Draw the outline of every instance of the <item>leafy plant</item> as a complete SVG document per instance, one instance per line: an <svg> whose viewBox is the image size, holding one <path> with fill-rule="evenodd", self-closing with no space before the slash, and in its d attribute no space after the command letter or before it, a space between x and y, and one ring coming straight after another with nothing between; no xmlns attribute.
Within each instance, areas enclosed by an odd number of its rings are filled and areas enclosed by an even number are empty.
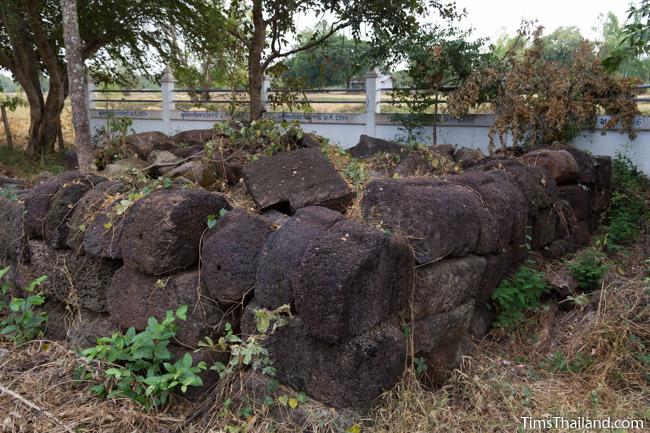
<svg viewBox="0 0 650 433"><path fill-rule="evenodd" d="M615 190L612 196L610 206L606 214L607 228L604 243L607 248L611 250L619 249L621 245L639 236L643 227L647 213L646 204L642 194L647 190L647 180L635 165L629 156L623 153L617 153L612 162L612 176Z"/></svg>
<svg viewBox="0 0 650 433"><path fill-rule="evenodd" d="M49 316L44 312L35 312L33 308L44 304L45 298L39 294L32 294L36 287L40 286L48 277L42 276L31 282L24 290L30 295L25 298L17 297L13 297L7 306L3 300L8 296L9 288L9 284L5 281L0 288L0 306L3 310L8 309L8 314L0 323L0 334L8 336L14 344L19 344L33 339L41 335L44 326ZM7 267L0 271L0 279L4 278L11 268Z"/></svg>
<svg viewBox="0 0 650 433"><path fill-rule="evenodd" d="M93 137L94 141L104 144L96 153L95 164L98 169L102 169L117 160L127 157L126 144L126 137L130 131L133 132L132 126L133 122L131 118L127 117L116 116L109 112L106 121L106 125L101 127Z"/></svg>
<svg viewBox="0 0 650 433"><path fill-rule="evenodd" d="M173 361L173 356L168 347L177 330L176 320L186 320L187 305L182 305L175 312L168 310L164 319L160 323L155 317L150 317L145 331L137 333L134 328L129 328L126 333L116 332L109 337L98 338L96 346L83 350L81 354L88 360L104 361L108 367L103 372L105 383L94 386L93 391L99 395L109 397L127 397L141 404L147 409L164 405L167 401L172 390L179 388L184 394L189 387L203 386L203 382L198 374L208 368L204 362L193 365L192 357L188 352L179 360ZM84 366L82 374L85 378L93 375Z"/></svg>
<svg viewBox="0 0 650 433"><path fill-rule="evenodd" d="M526 319L526 314L532 311L539 311L541 304L541 296L550 291L543 273L526 266L521 266L512 278L501 281L496 290L492 293L491 297L494 302L498 314L496 324L504 328L512 328L522 323Z"/></svg>
<svg viewBox="0 0 650 433"><path fill-rule="evenodd" d="M294 122L278 122L272 119L261 119L250 123L250 125L238 124L238 128L234 128L231 124L221 122L215 123L215 129L219 135L226 137L229 141L232 147L241 149L253 154L263 153L270 155L286 150L290 150L293 144L287 137L292 137L296 139L302 138L303 132L298 123Z"/></svg>
<svg viewBox="0 0 650 433"><path fill-rule="evenodd" d="M551 358L542 362L540 366L544 369L555 373L559 372L566 373L579 373L583 372L593 364L594 358L589 355L585 355L579 350L572 359L568 359L564 353L560 351L555 351Z"/></svg>
<svg viewBox="0 0 650 433"><path fill-rule="evenodd" d="M7 302L10 288L8 281L3 281L4 277L9 273L10 267L6 267L0 270L0 281L2 281L0 285L0 311L4 311L8 306Z"/></svg>
<svg viewBox="0 0 650 433"><path fill-rule="evenodd" d="M614 72L621 64L627 60L642 57L650 52L650 1L646 0L642 0L638 6L631 5L628 11L628 22L622 29L622 38L619 43L604 60L603 63L609 72Z"/></svg>
<svg viewBox="0 0 650 433"><path fill-rule="evenodd" d="M18 199L17 191L16 186L12 184L9 184L2 187L0 187L0 197L3 197L11 201L17 201Z"/></svg>
<svg viewBox="0 0 650 433"><path fill-rule="evenodd" d="M5 129L5 133L7 144L9 148L13 148L13 140L11 132L9 125L9 121L7 113L7 110L13 112L19 107L23 106L27 106L27 102L20 96L9 96L3 93L3 89L0 84L0 115L2 118L3 125Z"/></svg>
<svg viewBox="0 0 650 433"><path fill-rule="evenodd" d="M444 102L441 98L451 86L457 86L470 76L475 69L487 61L491 54L484 49L485 40L468 41L469 32L461 31L455 26L445 28L435 25L425 25L415 34L399 39L393 51L397 52L394 61L407 63L407 86L401 86L392 93L393 97L403 101L411 114L407 116L397 114L393 116L400 121L404 117L408 138L414 138L414 131L423 131L422 127L433 121L432 143L437 144L437 128L440 110ZM433 117L427 116L431 112Z"/></svg>
<svg viewBox="0 0 650 433"><path fill-rule="evenodd" d="M420 376L428 369L428 365L427 364L426 359L425 359L421 357L415 357L413 359L415 367L416 375Z"/></svg>
<svg viewBox="0 0 650 433"><path fill-rule="evenodd" d="M365 183L368 177L364 164L353 158L348 165L343 169L342 174L344 178L357 187Z"/></svg>
<svg viewBox="0 0 650 433"><path fill-rule="evenodd" d="M226 365L220 362L215 363L210 369L218 372L219 376L222 378L232 374L236 371L247 368L260 371L269 376L274 376L275 372L268 351L262 343L266 336L273 333L280 327L285 325L291 316L289 305L284 305L272 311L264 309L255 310L256 334L250 335L244 340L239 336L235 334L230 323L225 324L226 335L220 337L216 344L209 336L199 343L199 347L213 350L230 351L230 359Z"/></svg>
<svg viewBox="0 0 650 433"><path fill-rule="evenodd" d="M215 228L218 218L224 217L228 210L221 208L218 216L211 214L207 216L207 228L210 229Z"/></svg>
<svg viewBox="0 0 650 433"><path fill-rule="evenodd" d="M568 265L569 272L578 282L579 287L585 291L590 292L596 290L600 285L600 283L608 268L605 255L601 252L593 248L581 250Z"/></svg>

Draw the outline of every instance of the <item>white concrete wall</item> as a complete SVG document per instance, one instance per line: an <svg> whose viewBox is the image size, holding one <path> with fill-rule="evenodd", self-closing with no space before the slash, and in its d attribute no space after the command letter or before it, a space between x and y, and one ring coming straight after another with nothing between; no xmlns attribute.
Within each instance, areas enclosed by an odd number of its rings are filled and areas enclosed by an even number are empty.
<svg viewBox="0 0 650 433"><path fill-rule="evenodd" d="M646 174L650 175L650 121L649 117L639 118L639 129L636 139L632 140L625 134L613 129L602 136L600 129L585 131L573 142L579 147L595 154L614 156L618 152L627 151L634 161ZM353 147L358 141L361 134L367 133L365 124L361 121L366 114L346 114L320 113L295 114L285 115L273 114L274 118L298 121L304 130L324 136L332 142L345 148ZM207 129L212 127L215 122L229 120L225 113L191 112L173 112L171 116L170 127L165 129L160 112L135 110L116 110L113 115L130 117L133 122L132 128L134 132L159 131L172 135L178 132L195 129ZM475 115L456 123L446 124L438 127L438 143L442 143L477 148L487 152L489 140L488 136L490 115ZM406 136L406 131L401 125L389 123L384 115L378 115L374 135L379 138L390 140ZM91 128L95 131L106 125L106 110L91 110ZM427 143L431 143L432 127L424 127L420 138Z"/></svg>
<svg viewBox="0 0 650 433"><path fill-rule="evenodd" d="M387 140L406 137L407 133L398 115L380 114L381 91L393 87L389 79L374 69L365 76L366 110L362 113L267 113L268 117L300 123L303 129L326 137L333 143L346 148L354 146L362 133ZM202 111L177 111L174 102L174 78L167 70L161 86L161 110L102 110L94 108L94 99L89 98L89 114L91 130L96 131L105 126L107 116L127 117L133 120L133 132L160 131L170 135L187 130L212 128L215 122L231 120L227 113ZM586 130L574 141L577 146L593 153L613 156L618 152L627 150L637 165L650 175L650 116L641 116L635 120L639 136L634 140L616 130L609 131L606 135L601 135L601 128L610 118L606 116L599 116L595 122L593 130ZM488 133L496 117L491 114L478 114L456 119L448 115L440 115L436 142L480 149L487 153L489 140ZM432 126L421 128L420 140L431 144ZM96 91L93 84L88 82L89 95ZM511 137L507 136L507 144L511 144ZM265 93L263 100L269 99Z"/></svg>

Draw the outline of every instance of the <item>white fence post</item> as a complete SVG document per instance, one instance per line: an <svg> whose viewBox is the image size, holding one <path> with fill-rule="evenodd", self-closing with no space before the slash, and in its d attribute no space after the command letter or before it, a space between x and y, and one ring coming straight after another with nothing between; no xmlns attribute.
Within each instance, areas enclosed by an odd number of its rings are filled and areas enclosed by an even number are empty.
<svg viewBox="0 0 650 433"><path fill-rule="evenodd" d="M380 113L381 91L381 74L377 68L374 68L364 76L365 80L366 106L366 121L365 132L367 136L376 137L376 114Z"/></svg>
<svg viewBox="0 0 650 433"><path fill-rule="evenodd" d="M271 84L272 78L266 75L264 75L262 87L262 95L261 93L262 103L265 111L268 110L269 96L269 91Z"/></svg>
<svg viewBox="0 0 650 433"><path fill-rule="evenodd" d="M175 81L174 77L169 67L166 67L161 82L161 98L162 120L162 124L163 132L169 135L172 135L171 120L171 113L175 108L175 103L173 102Z"/></svg>
<svg viewBox="0 0 650 433"><path fill-rule="evenodd" d="M93 81L91 76L87 73L85 78L86 82L86 106L89 113L89 118L90 116L90 111L95 108L94 106L93 97L95 90L95 85Z"/></svg>

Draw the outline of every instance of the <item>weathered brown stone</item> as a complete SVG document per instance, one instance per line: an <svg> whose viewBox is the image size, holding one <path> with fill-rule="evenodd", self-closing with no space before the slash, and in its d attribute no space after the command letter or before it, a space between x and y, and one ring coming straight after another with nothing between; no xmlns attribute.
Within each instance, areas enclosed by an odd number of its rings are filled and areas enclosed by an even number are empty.
<svg viewBox="0 0 650 433"><path fill-rule="evenodd" d="M496 250L496 232L491 233L492 241L486 241L488 233L481 233L481 228L485 218L490 218L487 209L481 204L480 199L476 193L465 187L440 180L424 178L411 178L407 179L383 179L371 181L368 185L361 203L364 219L374 226L378 224L394 233L405 236L415 252L418 263L430 263L447 256L458 257L477 251L481 238L481 250Z"/></svg>
<svg viewBox="0 0 650 433"><path fill-rule="evenodd" d="M361 135L358 144L348 149L347 152L355 158L368 158L379 153L388 153L403 156L408 154L408 150L402 145L398 143L368 136L366 135Z"/></svg>
<svg viewBox="0 0 650 433"><path fill-rule="evenodd" d="M217 220L215 227L209 231L203 242L201 255L203 280L210 296L222 304L240 303L247 294L252 294L258 265L260 251L272 231L271 226L258 216L239 209L233 209Z"/></svg>
<svg viewBox="0 0 650 433"><path fill-rule="evenodd" d="M353 197L353 193L328 159L321 152L319 148L308 148L287 152L279 153L269 157L263 157L255 161L250 162L243 167L244 180L255 203L262 209L273 208L284 212L293 214L298 209L308 206L322 206L341 211L347 207Z"/></svg>
<svg viewBox="0 0 650 433"><path fill-rule="evenodd" d="M46 296L97 312L107 312L106 292L115 271L119 264L112 260L100 259L77 254L70 250L54 250L42 241L31 240L27 244L26 252L29 258L28 262L20 263L17 270L17 280L20 287L24 288L33 280L43 275L48 277L41 287L42 291Z"/></svg>
<svg viewBox="0 0 650 433"><path fill-rule="evenodd" d="M229 210L231 206L224 195L199 189L184 189L173 187L168 189L161 189L153 192L133 204L125 218L121 239L121 251L125 265L135 270L152 275L169 274L196 265L199 255L199 241L207 225L208 215L219 215L221 209Z"/></svg>
<svg viewBox="0 0 650 433"><path fill-rule="evenodd" d="M303 390L314 399L338 408L354 408L367 409L380 394L394 385L403 372L406 360L406 346L402 332L392 325L382 324L363 334L337 345L329 345L309 335L297 315L286 325L277 329L275 333L265 339L264 344L268 349L279 381L292 387L297 390Z"/></svg>
<svg viewBox="0 0 650 433"><path fill-rule="evenodd" d="M324 342L337 343L362 333L381 322L385 321L405 307L414 280L414 259L412 251L407 245L380 231L351 220L341 220L307 244L297 268L286 268L295 296L295 309L302 319L308 333Z"/></svg>
<svg viewBox="0 0 650 433"><path fill-rule="evenodd" d="M128 147L135 151L138 156L143 159L146 160L151 152L155 150L165 150L170 151L176 148L171 138L162 132L154 131L146 132L128 135L125 140Z"/></svg>
<svg viewBox="0 0 650 433"><path fill-rule="evenodd" d="M547 170L559 186L560 185L575 182L579 179L580 173L578 165L574 157L567 150L559 150L543 149L526 153L522 156L522 160L529 165L542 167Z"/></svg>
<svg viewBox="0 0 650 433"><path fill-rule="evenodd" d="M164 319L166 311L175 310L183 305L188 305L187 321L178 320L178 331L175 338L183 344L193 347L205 336L213 337L219 334L226 322L238 322L239 317L228 317L223 309L203 296L204 290L201 285L198 271L188 271L168 277L159 278L154 276L149 276L123 267L117 271L106 293L108 309L112 319L123 328L133 327L139 331L146 329L148 317L155 317L159 320Z"/></svg>
<svg viewBox="0 0 650 433"><path fill-rule="evenodd" d="M440 346L444 345L457 339L468 332L470 324L474 311L474 300L468 302L457 306L451 310L439 313L416 320L412 323L412 328L415 353L428 353Z"/></svg>
<svg viewBox="0 0 650 433"><path fill-rule="evenodd" d="M469 255L462 258L448 258L427 266L418 268L416 274L415 292L413 302L413 315L415 319L419 319L446 311L450 311L458 305L474 298L479 289L486 267L487 262L484 257Z"/></svg>

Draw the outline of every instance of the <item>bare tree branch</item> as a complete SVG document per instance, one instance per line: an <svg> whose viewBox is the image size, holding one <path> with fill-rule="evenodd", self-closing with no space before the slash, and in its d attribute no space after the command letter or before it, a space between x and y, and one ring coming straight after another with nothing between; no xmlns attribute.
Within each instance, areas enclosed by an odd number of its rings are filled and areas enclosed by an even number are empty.
<svg viewBox="0 0 650 433"><path fill-rule="evenodd" d="M273 61L281 57L286 57L299 52L307 50L322 43L328 39L341 29L347 26L347 22L342 22L338 21L340 22L334 23L330 26L330 30L325 34L319 38L311 41L299 47L290 50L285 52L281 52L277 50L272 47L271 55L267 58L263 64L264 68L268 67Z"/></svg>

